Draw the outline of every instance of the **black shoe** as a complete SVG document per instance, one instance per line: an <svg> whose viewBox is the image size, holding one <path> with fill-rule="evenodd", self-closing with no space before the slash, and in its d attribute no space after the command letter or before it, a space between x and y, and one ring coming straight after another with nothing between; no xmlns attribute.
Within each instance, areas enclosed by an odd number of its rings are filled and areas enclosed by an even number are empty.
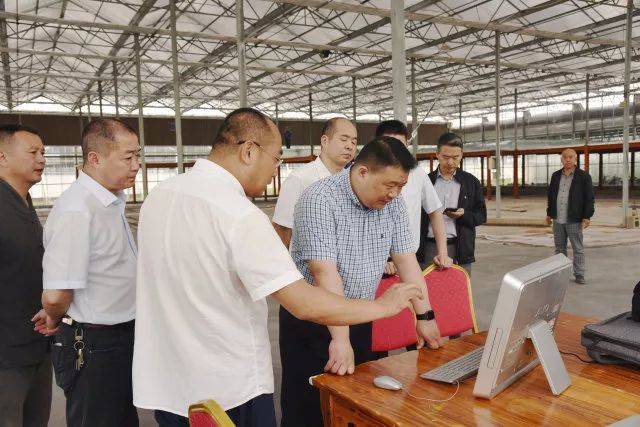
<svg viewBox="0 0 640 427"><path fill-rule="evenodd" d="M586 283L586 281L584 277L579 276L575 276L574 281L576 283L581 285L585 285Z"/></svg>

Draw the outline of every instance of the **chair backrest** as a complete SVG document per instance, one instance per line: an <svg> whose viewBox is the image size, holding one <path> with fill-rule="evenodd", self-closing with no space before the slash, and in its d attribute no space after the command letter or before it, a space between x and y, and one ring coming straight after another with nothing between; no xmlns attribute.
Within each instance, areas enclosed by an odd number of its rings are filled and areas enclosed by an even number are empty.
<svg viewBox="0 0 640 427"><path fill-rule="evenodd" d="M407 308L396 315L391 317L375 320L372 324L372 351L377 352L389 351L405 347L416 343L417 339L415 327L415 315ZM376 291L376 298L380 297L387 289L400 280L398 276L393 276L382 279Z"/></svg>
<svg viewBox="0 0 640 427"><path fill-rule="evenodd" d="M469 276L463 268L456 265L446 269L439 269L432 265L423 272L429 296L429 300L436 317L436 322L442 336L454 336L470 330L477 334L478 330L475 314Z"/></svg>
<svg viewBox="0 0 640 427"><path fill-rule="evenodd" d="M190 405L188 413L189 413L189 423L190 427L235 427L235 425L222 408L213 400L206 400Z"/></svg>

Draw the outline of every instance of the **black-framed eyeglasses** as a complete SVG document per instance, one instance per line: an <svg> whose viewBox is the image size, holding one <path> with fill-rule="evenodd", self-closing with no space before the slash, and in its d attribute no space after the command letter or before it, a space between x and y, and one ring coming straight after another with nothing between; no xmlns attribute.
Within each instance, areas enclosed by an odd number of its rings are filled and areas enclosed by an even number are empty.
<svg viewBox="0 0 640 427"><path fill-rule="evenodd" d="M270 156L275 160L276 160L276 167L278 167L282 165L284 161L282 157L279 157L269 152L265 149L257 142L254 140L241 140L237 142L237 146L243 144L247 142L251 142L257 146L264 152Z"/></svg>

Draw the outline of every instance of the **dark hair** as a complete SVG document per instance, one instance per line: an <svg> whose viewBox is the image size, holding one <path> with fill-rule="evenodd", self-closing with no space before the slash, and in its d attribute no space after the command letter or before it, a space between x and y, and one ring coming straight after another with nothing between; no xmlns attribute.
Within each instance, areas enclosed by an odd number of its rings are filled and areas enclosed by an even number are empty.
<svg viewBox="0 0 640 427"><path fill-rule="evenodd" d="M0 144L6 144L12 142L13 136L18 132L25 132L30 133L37 136L41 138L41 135L35 129L19 124L2 124L0 127Z"/></svg>
<svg viewBox="0 0 640 427"><path fill-rule="evenodd" d="M351 123L348 118L340 117L335 117L326 121L321 131L321 136L325 135L329 138L331 138L332 137L338 122L341 120L345 120Z"/></svg>
<svg viewBox="0 0 640 427"><path fill-rule="evenodd" d="M82 147L83 159L86 162L90 151L104 150L105 148L109 150L114 148L116 141L117 133L122 132L137 135L133 128L121 120L114 118L97 118L90 121L84 128L82 132L82 139L81 143Z"/></svg>
<svg viewBox="0 0 640 427"><path fill-rule="evenodd" d="M269 127L271 119L263 113L253 108L241 108L233 111L226 116L215 137L213 143L213 148L228 145L237 144L238 141L245 140L256 139L266 131Z"/></svg>
<svg viewBox="0 0 640 427"><path fill-rule="evenodd" d="M454 133L450 132L446 132L439 137L437 144L437 151L441 151L440 150L442 146L458 147L463 149L463 144L462 140L460 136Z"/></svg>
<svg viewBox="0 0 640 427"><path fill-rule="evenodd" d="M400 166L406 173L415 168L417 164L414 158L402 142L395 138L386 136L376 138L364 146L354 161L354 166L362 164L374 171L381 168L389 166Z"/></svg>
<svg viewBox="0 0 640 427"><path fill-rule="evenodd" d="M375 134L376 137L380 137L386 135L404 135L407 140L409 139L410 135L407 126L402 122L398 120L387 120L379 123L376 129Z"/></svg>

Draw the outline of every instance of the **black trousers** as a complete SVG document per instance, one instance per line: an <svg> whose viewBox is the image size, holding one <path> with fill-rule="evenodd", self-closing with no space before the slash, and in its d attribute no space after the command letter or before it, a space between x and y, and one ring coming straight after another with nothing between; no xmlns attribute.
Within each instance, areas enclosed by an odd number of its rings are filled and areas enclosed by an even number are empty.
<svg viewBox="0 0 640 427"><path fill-rule="evenodd" d="M252 399L241 405L226 411L227 415L232 420L236 427L276 427L275 412L273 398L273 394L263 394ZM154 415L156 421L160 427L189 427L189 419L166 411L155 410Z"/></svg>
<svg viewBox="0 0 640 427"><path fill-rule="evenodd" d="M52 390L52 379L51 360L48 354L44 361L37 365L14 368L0 369L0 427L46 427L48 423L50 414Z"/></svg>
<svg viewBox="0 0 640 427"><path fill-rule="evenodd" d="M319 390L309 384L309 377L321 374L329 358L328 349L331 337L327 327L309 322L298 320L281 306L279 316L279 339L282 370L281 405L283 427L323 427ZM359 364L374 360L387 355L371 351L371 323L350 326L350 340L354 351L355 363Z"/></svg>
<svg viewBox="0 0 640 427"><path fill-rule="evenodd" d="M101 328L82 327L84 346L84 364L80 370L76 370L76 363L77 352L74 348L76 326L69 326L62 323L54 341L52 349L52 357L57 384L65 391L67 426L72 427L109 427L113 426L138 427L138 416L132 400L132 365L134 334L134 321L122 324Z"/></svg>

